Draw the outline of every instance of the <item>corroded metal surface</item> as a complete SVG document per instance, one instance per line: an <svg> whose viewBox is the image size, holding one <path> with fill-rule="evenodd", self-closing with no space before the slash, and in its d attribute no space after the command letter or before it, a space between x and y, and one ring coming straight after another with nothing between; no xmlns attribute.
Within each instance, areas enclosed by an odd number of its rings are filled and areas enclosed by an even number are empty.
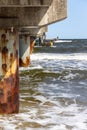
<svg viewBox="0 0 87 130"><path fill-rule="evenodd" d="M1 29L0 30L0 113L18 113L19 109L19 84L18 67L19 66L18 59L18 34L16 30L15 29L12 33L11 30Z"/></svg>
<svg viewBox="0 0 87 130"><path fill-rule="evenodd" d="M22 34L22 32L19 36L19 63L20 67L25 67L29 66L30 62L30 38L29 34Z"/></svg>

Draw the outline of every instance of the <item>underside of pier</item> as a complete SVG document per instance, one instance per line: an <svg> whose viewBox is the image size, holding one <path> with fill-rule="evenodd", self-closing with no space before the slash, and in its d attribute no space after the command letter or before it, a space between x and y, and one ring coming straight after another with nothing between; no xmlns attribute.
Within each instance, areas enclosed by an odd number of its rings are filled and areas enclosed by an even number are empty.
<svg viewBox="0 0 87 130"><path fill-rule="evenodd" d="M47 26L50 24L57 22L66 18L67 16L67 0L0 0L0 113L18 113L19 111L19 77L18 72L19 66L26 67L30 64L30 55L34 39L33 40L33 36L39 36L44 34L47 30Z"/></svg>

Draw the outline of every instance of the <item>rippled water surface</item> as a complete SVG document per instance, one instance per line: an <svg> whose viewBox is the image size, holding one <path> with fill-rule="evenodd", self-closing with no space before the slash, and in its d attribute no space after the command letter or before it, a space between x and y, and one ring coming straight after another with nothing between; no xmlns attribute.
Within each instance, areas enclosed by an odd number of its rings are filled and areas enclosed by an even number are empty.
<svg viewBox="0 0 87 130"><path fill-rule="evenodd" d="M30 67L25 68L20 68L20 110L19 114L7 115L0 115L0 130L87 130L87 49L87 40L75 40L71 43L63 43L59 44L59 43L50 48L51 47L36 47L34 52L31 56L31 63Z"/></svg>

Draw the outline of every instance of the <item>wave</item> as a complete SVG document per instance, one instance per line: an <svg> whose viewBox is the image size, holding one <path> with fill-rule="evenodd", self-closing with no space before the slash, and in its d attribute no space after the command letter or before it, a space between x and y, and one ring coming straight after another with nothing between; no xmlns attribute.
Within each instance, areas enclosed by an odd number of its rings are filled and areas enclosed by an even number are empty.
<svg viewBox="0 0 87 130"><path fill-rule="evenodd" d="M83 60L87 61L87 53L81 53L67 54L61 54L47 53L49 54L45 53L40 54L42 53L35 53L37 54L32 54L31 57L31 61L36 60L40 61L41 60L47 60L45 59L50 60Z"/></svg>
<svg viewBox="0 0 87 130"><path fill-rule="evenodd" d="M76 82L79 81L77 82L82 81L86 81L87 83L87 70L83 69L85 70L68 69L67 69L56 71L50 71L42 69L32 69L30 70L26 70L28 71L23 70L25 71L21 70L23 71L20 70L20 78L22 78L22 76L26 76L24 78L28 78L29 80L29 77L32 81L33 79L33 82L44 82L44 81L52 83L50 82L52 81L53 83L53 79L55 83L59 80L64 82L65 81L69 81L67 82L72 81ZM26 75L27 75L29 76L27 77Z"/></svg>

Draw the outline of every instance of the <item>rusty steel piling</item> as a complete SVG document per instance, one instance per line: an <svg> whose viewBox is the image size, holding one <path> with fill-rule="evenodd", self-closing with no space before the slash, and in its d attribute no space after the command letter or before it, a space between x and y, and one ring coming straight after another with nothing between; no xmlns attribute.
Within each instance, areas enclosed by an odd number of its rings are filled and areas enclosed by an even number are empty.
<svg viewBox="0 0 87 130"><path fill-rule="evenodd" d="M0 29L0 113L8 113L6 114L13 113L18 113L19 111L19 77L18 70L19 66L18 53L18 31L16 30L11 31L10 29Z"/></svg>

